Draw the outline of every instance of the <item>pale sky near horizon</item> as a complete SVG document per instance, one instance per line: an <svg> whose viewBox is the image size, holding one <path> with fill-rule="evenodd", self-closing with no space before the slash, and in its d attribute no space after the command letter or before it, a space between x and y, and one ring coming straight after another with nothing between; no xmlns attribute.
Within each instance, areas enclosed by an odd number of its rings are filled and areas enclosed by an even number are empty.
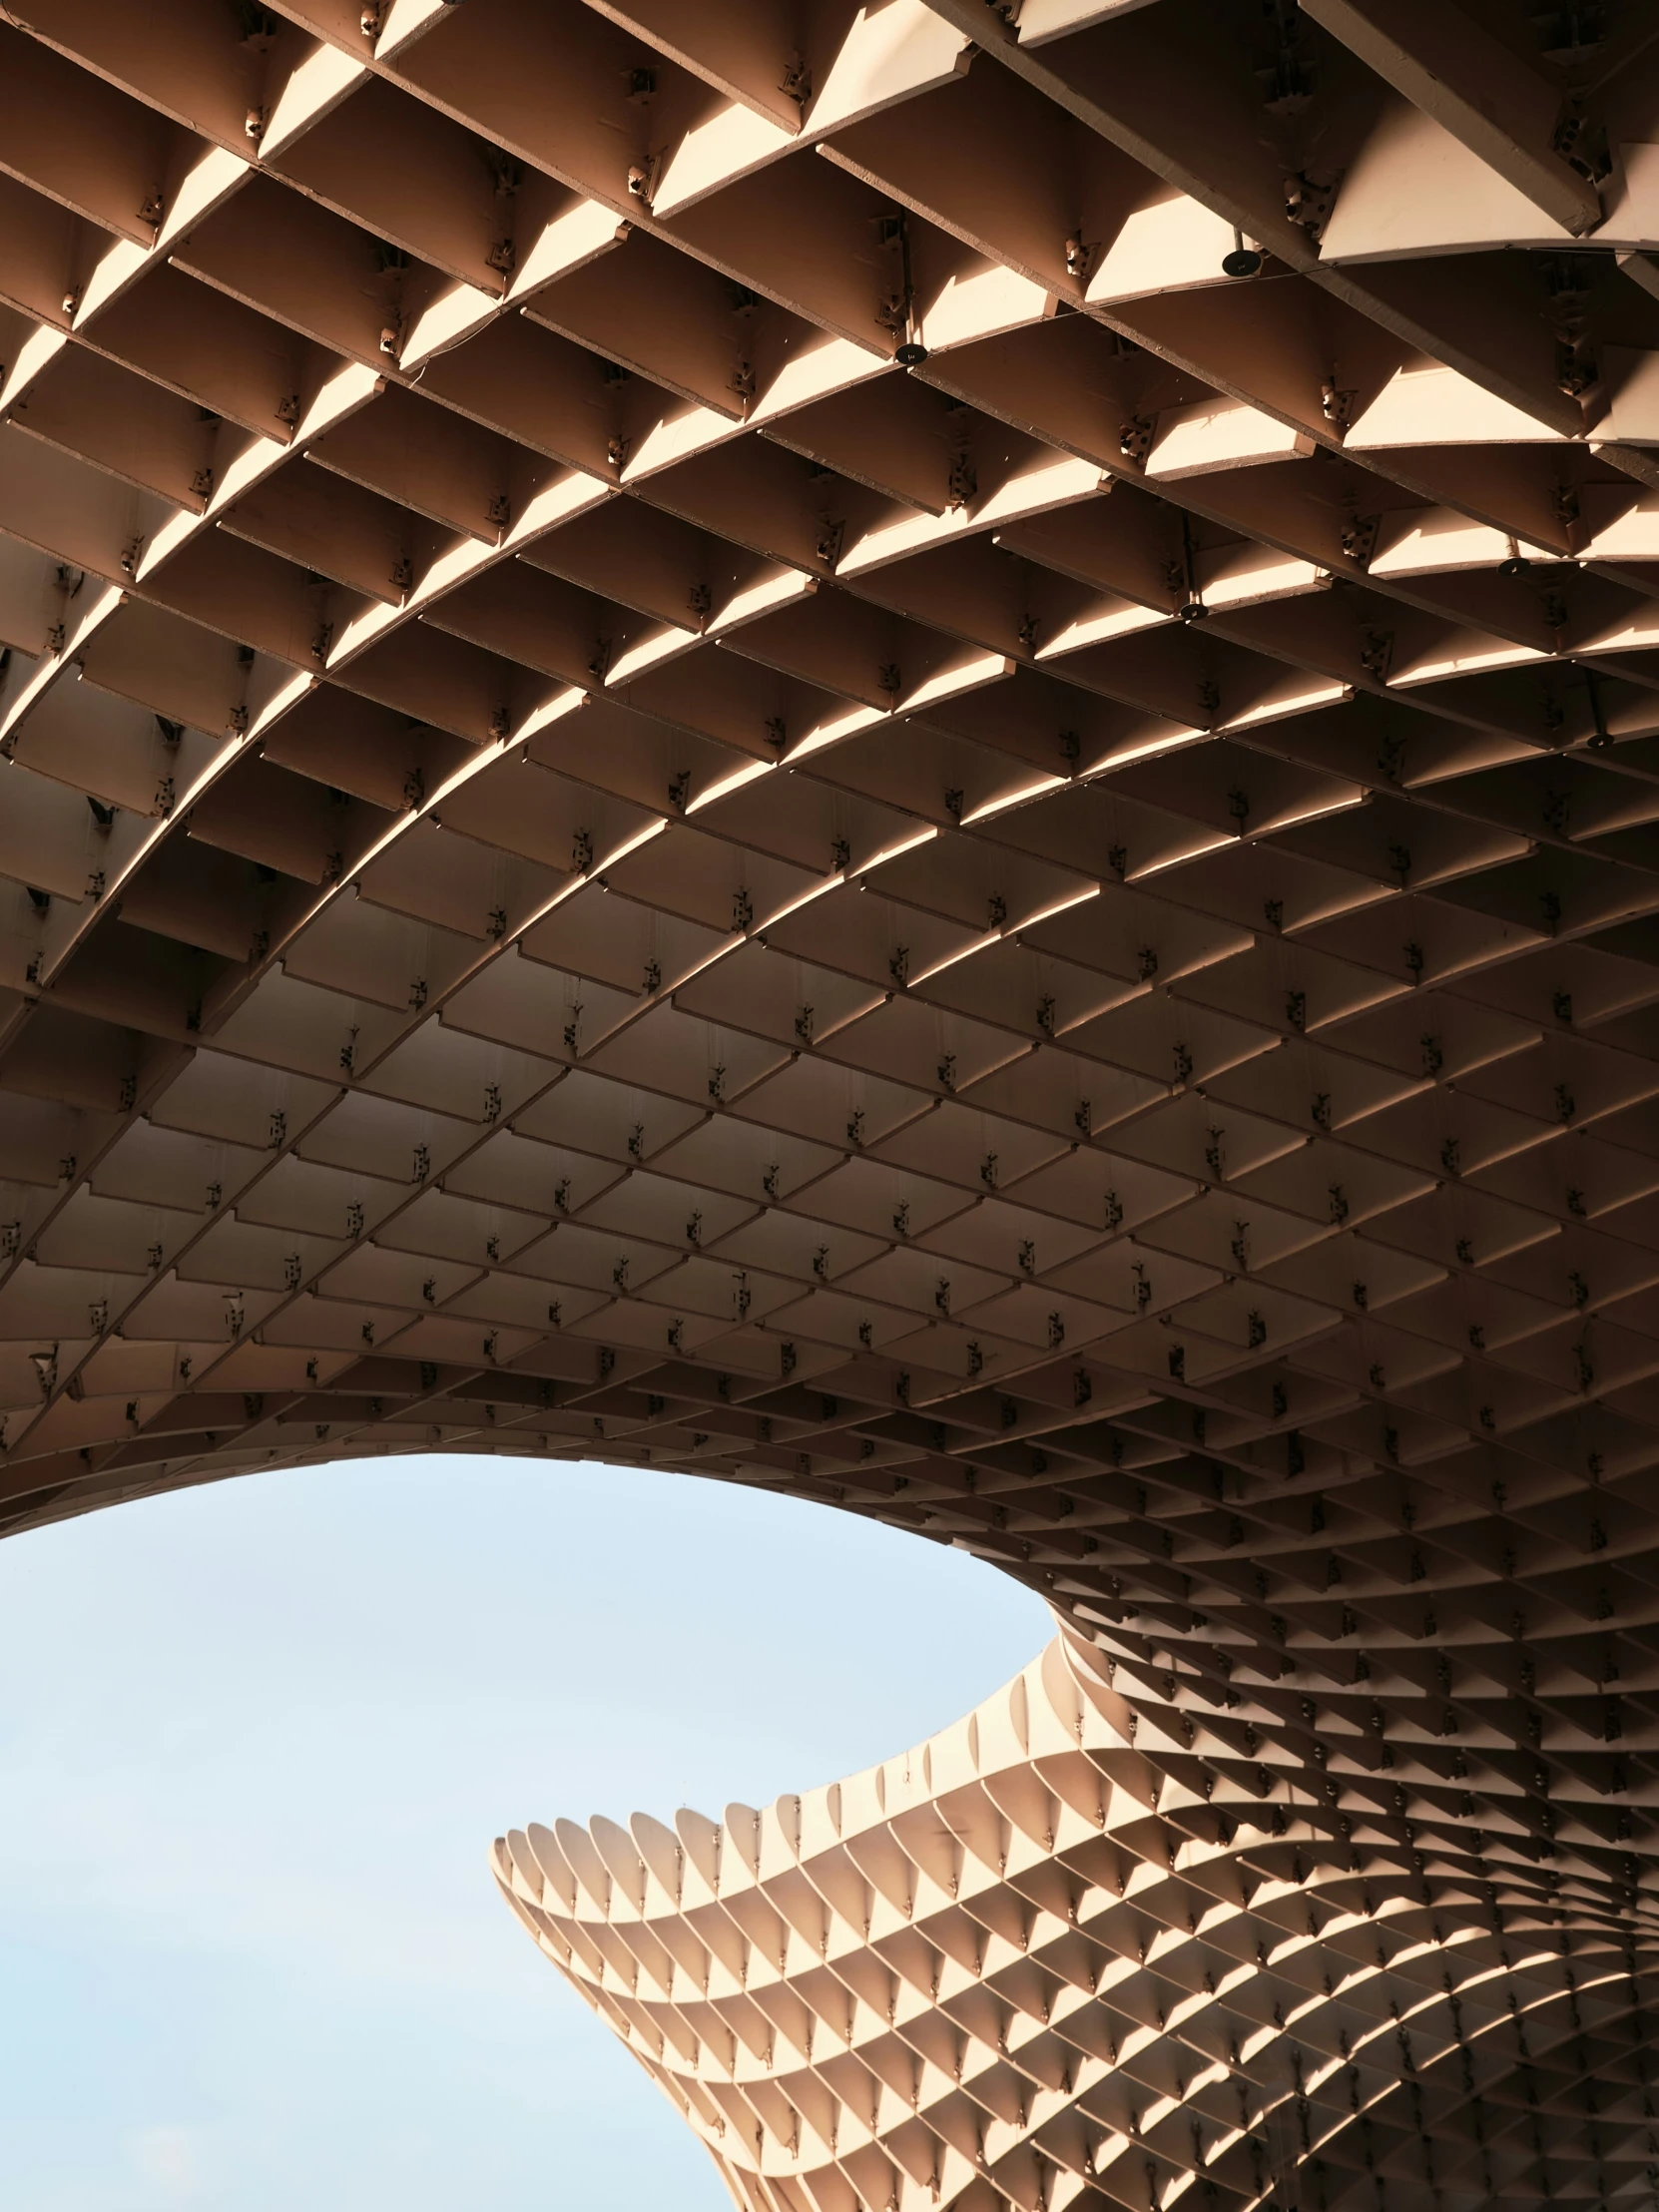
<svg viewBox="0 0 1659 2212"><path fill-rule="evenodd" d="M484 1860L491 1837L528 1819L755 1802L855 1771L950 1723L1019 1669L1050 1633L1039 1601L977 1560L813 1505L668 1474L435 1456L279 1472L122 1507L0 1543L0 2200L9 2212L730 2212L719 2178L681 2119L537 1951L497 1896Z"/></svg>

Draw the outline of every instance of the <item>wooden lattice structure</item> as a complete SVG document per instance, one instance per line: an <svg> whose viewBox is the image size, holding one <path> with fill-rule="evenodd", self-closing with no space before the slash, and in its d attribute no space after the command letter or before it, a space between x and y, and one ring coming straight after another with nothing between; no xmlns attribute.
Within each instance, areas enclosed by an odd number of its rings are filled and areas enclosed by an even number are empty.
<svg viewBox="0 0 1659 2212"><path fill-rule="evenodd" d="M1149 1790L1215 1803L1204 1851L1269 1850L1293 1780L1308 1880L1383 1853L1451 1945L1464 1926L1622 1960L1624 2023L1540 2085L1531 2166L1492 2169L1515 2202L1649 2193L1644 2106L1613 2148L1593 2100L1646 2046L1636 1957L1656 1859L1659 1352L1659 19L1645 0L25 0L0 34L0 1506L17 1529L132 1495L301 1460L438 1446L646 1463L795 1491L979 1551L1052 1601L1073 1670L1125 1668ZM1064 2170L1134 2205L1216 2185L1197 2163ZM1469 2152L1442 2201L1483 2201Z"/></svg>

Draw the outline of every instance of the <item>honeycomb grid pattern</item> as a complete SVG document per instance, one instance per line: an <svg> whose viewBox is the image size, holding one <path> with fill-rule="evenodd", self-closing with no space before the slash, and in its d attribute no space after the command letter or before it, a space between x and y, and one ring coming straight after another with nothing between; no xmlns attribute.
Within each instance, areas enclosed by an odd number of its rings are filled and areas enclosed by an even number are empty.
<svg viewBox="0 0 1659 2212"><path fill-rule="evenodd" d="M1461 1853L1491 1914L1595 1942L1645 1942L1657 1875L1659 1356L1659 20L1638 0L1537 11L1502 0L883 0L397 1L28 0L0 12L0 1499L8 1529L227 1473L432 1446L660 1465L818 1498L980 1553L1050 1600L1076 1669L1123 1670L1140 1755L1189 1796L1298 1790L1336 1870L1363 1830L1403 1864ZM1550 2189L1597 2198L1583 2145Z"/></svg>
<svg viewBox="0 0 1659 2212"><path fill-rule="evenodd" d="M1480 2204L1651 2200L1655 2123L1646 2014L1653 1986L1612 1930L1573 1933L1490 1884L1467 1846L1401 1853L1382 1833L1353 1831L1341 1849L1299 1809L1294 1782L1267 1810L1237 1784L1201 1798L1173 1785L1136 1746L1129 1702L1068 1661L1063 1639L966 1721L906 1755L828 1789L706 1817L531 1828L496 1841L492 1864L504 1896L545 1952L680 2108L714 2156L742 2212L851 2212L856 2205L1054 2212L1065 2206Z"/></svg>

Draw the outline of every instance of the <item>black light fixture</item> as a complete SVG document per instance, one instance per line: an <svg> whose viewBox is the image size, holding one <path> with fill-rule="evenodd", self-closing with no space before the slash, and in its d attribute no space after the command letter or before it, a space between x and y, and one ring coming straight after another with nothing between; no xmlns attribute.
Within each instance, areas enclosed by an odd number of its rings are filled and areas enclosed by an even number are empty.
<svg viewBox="0 0 1659 2212"><path fill-rule="evenodd" d="M1592 749L1605 749L1614 742L1607 725L1604 705L1598 680L1598 671L1587 666L1583 671L1584 683L1590 705L1593 723L1593 734L1588 742Z"/></svg>
<svg viewBox="0 0 1659 2212"><path fill-rule="evenodd" d="M1520 552L1516 538L1512 535L1507 538L1507 557L1498 565L1498 574L1514 580L1525 576L1529 573L1532 563Z"/></svg>
<svg viewBox="0 0 1659 2212"><path fill-rule="evenodd" d="M1187 596L1186 601L1177 610L1180 621L1188 624L1206 619L1210 611L1202 600L1196 579L1194 550L1190 519L1183 509L1182 522L1183 570Z"/></svg>
<svg viewBox="0 0 1659 2212"><path fill-rule="evenodd" d="M1224 274L1231 278L1240 279L1253 277L1259 275L1264 265L1264 257L1259 249L1246 245L1242 232L1234 228L1234 248L1224 257L1221 265Z"/></svg>
<svg viewBox="0 0 1659 2212"><path fill-rule="evenodd" d="M927 349L916 337L915 297L906 215L900 208L894 214L881 218L879 228L883 243L898 245L901 278L899 290L891 305L897 310L888 323L896 336L902 332L901 342L896 345L893 358L897 364L907 369L919 366L927 357Z"/></svg>

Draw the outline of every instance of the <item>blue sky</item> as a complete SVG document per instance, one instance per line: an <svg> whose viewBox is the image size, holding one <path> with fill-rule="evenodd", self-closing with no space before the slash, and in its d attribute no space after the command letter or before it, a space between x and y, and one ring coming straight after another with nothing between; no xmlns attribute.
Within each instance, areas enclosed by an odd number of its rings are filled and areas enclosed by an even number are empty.
<svg viewBox="0 0 1659 2212"><path fill-rule="evenodd" d="M0 1544L0 2159L6 2212L378 2212L496 2211L730 2212L725 2190L674 2112L533 1947L497 1896L484 1861L491 1837L528 1819L758 1802L858 1769L953 1720L1023 1665L1049 1633L1041 1604L975 1560L813 1506L663 1474L428 1456L272 1474L131 1505Z"/></svg>

